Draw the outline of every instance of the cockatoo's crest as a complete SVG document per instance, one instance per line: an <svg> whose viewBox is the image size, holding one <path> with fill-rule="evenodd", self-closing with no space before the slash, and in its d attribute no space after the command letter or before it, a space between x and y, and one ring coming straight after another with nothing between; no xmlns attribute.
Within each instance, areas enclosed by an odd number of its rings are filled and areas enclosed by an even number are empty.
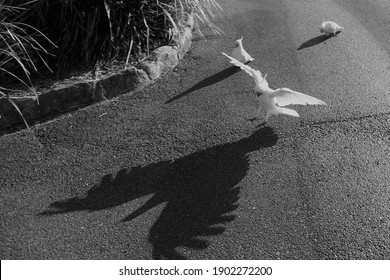
<svg viewBox="0 0 390 280"><path fill-rule="evenodd" d="M235 42L235 46L236 48L241 46L242 48L242 43L243 37L240 38L242 39L237 39Z"/></svg>

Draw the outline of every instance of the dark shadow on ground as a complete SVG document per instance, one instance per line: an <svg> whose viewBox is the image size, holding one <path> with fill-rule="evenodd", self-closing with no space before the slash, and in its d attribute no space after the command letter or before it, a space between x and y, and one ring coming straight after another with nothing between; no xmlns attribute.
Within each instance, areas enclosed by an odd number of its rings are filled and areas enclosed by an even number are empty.
<svg viewBox="0 0 390 280"><path fill-rule="evenodd" d="M103 177L100 183L90 189L85 197L76 197L52 203L49 210L43 212L38 215L51 215L83 210L96 211L120 205L148 194L154 194L145 204L124 218L122 222L128 222L156 206L162 203L166 204L159 217L149 231L149 241L152 245L154 259L187 259L185 255L178 252L177 247L184 247L198 249L204 249L208 247L207 236L215 236L224 232L228 223L235 219L233 211L237 209L240 190L237 185L246 175L249 169L248 153L274 145L277 141L277 136L270 127L262 127L251 135L235 142L219 145L178 158L173 161L164 161L120 170L115 177L110 174Z"/></svg>
<svg viewBox="0 0 390 280"><path fill-rule="evenodd" d="M300 50L311 47L326 41L327 40L335 36L330 35L327 35L323 34L322 35L315 37L301 44L301 46L296 50ZM337 34L339 33L341 32L337 32Z"/></svg>
<svg viewBox="0 0 390 280"><path fill-rule="evenodd" d="M205 87L212 85L221 81L227 78L240 71L240 67L233 66L231 67L223 70L215 74L204 79L185 91L172 98L165 102L165 104L168 104L190 93Z"/></svg>

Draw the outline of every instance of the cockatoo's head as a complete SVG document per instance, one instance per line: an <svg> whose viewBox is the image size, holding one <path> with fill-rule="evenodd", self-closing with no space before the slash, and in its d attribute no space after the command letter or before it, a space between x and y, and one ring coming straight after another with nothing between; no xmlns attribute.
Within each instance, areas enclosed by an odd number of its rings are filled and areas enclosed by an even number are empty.
<svg viewBox="0 0 390 280"><path fill-rule="evenodd" d="M261 86L263 86L269 88L269 85L266 79L267 75L268 74L265 74L262 81L261 82Z"/></svg>
<svg viewBox="0 0 390 280"><path fill-rule="evenodd" d="M259 96L263 93L270 90L268 82L267 83L266 78L267 74L263 75L265 76L263 78L260 72L258 72L260 75L261 79L257 79L256 85L255 89L257 93L258 91L258 96ZM259 77L258 75L257 77Z"/></svg>
<svg viewBox="0 0 390 280"><path fill-rule="evenodd" d="M243 45L242 44L243 37L241 37L241 38L236 40L235 43L235 47L239 47Z"/></svg>

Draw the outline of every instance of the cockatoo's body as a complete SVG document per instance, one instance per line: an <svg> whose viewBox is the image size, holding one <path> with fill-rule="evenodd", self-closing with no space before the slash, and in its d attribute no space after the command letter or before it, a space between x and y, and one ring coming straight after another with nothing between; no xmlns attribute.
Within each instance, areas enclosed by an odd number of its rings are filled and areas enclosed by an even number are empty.
<svg viewBox="0 0 390 280"><path fill-rule="evenodd" d="M344 29L344 28L340 26L336 23L331 21L326 21L321 24L320 31L322 33L326 33L324 34L329 35L338 36L336 35Z"/></svg>
<svg viewBox="0 0 390 280"><path fill-rule="evenodd" d="M239 67L254 78L255 85L254 91L255 90L260 105L255 117L256 120L259 115L261 108L265 111L265 118L264 122L267 122L269 117L272 115L284 114L299 117L299 114L294 110L282 107L293 104L306 105L327 105L323 101L308 95L298 92L292 90L287 88L279 88L275 90L270 88L266 79L266 74L263 78L260 71L254 69L244 64L233 58L224 53L221 53L230 59L230 63L234 65Z"/></svg>
<svg viewBox="0 0 390 280"><path fill-rule="evenodd" d="M240 62L245 64L246 63L254 60L254 58L253 58L244 50L242 42L243 37L240 39L236 40L235 44L237 44L231 53L231 57L232 57Z"/></svg>

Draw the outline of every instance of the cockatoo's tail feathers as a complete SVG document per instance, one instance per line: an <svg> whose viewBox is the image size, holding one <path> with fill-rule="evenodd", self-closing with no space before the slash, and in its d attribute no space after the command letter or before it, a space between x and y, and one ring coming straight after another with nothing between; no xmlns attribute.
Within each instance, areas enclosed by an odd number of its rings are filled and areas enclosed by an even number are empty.
<svg viewBox="0 0 390 280"><path fill-rule="evenodd" d="M292 116L299 117L299 114L294 110L287 108L285 108L277 107L277 112L280 114L284 114Z"/></svg>
<svg viewBox="0 0 390 280"><path fill-rule="evenodd" d="M280 88L275 90L276 91L272 94L274 95L276 100L276 104L280 106L285 106L294 104L301 105L327 105L325 102L314 97L298 92L292 90L287 88Z"/></svg>

